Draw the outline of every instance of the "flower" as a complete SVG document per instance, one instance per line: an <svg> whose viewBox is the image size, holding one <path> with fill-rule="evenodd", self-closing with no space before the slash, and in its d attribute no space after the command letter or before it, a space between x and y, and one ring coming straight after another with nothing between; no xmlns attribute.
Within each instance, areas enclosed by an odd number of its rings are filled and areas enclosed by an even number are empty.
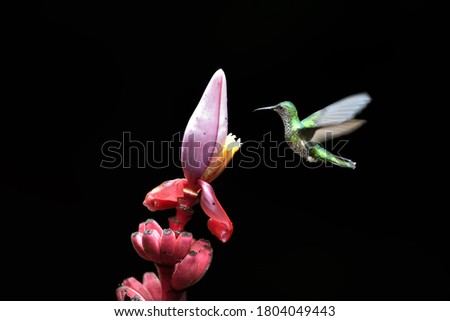
<svg viewBox="0 0 450 321"><path fill-rule="evenodd" d="M193 212L192 207L198 202L209 218L207 228L224 243L229 239L233 231L233 224L217 199L210 183L221 174L240 146L240 139L236 140L236 136L228 133L227 98L226 79L224 73L220 68L213 76L207 86L199 103L187 124L183 138L181 160L185 178L182 178L166 181L149 192L145 197L144 204L150 211L162 210L172 208L177 208L176 215L170 219L170 227L174 230L183 230L185 225L190 219Z"/></svg>
<svg viewBox="0 0 450 321"><path fill-rule="evenodd" d="M120 300L128 299L143 300L178 300L186 298L185 290L200 280L208 270L212 260L212 250L209 241L201 239L195 240L190 232L185 232L178 233L170 229L163 229L154 219L150 219L145 222L140 224L138 231L131 235L132 244L139 255L146 260L155 262L160 280L153 274L144 274L143 284L133 278L129 278L124 281L121 287L117 288L117 295Z"/></svg>

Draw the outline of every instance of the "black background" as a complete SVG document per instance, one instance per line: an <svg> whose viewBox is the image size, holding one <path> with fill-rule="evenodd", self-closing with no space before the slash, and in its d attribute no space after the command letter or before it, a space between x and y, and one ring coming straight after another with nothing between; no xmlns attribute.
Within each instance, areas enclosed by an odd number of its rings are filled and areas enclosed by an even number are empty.
<svg viewBox="0 0 450 321"><path fill-rule="evenodd" d="M449 279L447 213L441 205L443 191L432 182L444 181L445 165L441 152L430 146L433 138L425 134L434 128L445 102L437 96L444 88L438 78L443 71L444 54L439 45L440 20L435 17L436 9L420 1L400 1L384 6L377 1L255 1L163 2L152 5L48 1L31 7L16 8L10 12L4 40L4 99L2 106L1 204L2 300L114 300L116 286L125 278L154 270L151 263L143 261L133 250L129 237L141 222L152 216L165 227L173 211L151 213L141 204L146 193L165 180L183 176L181 169L174 167L161 169L137 168L136 158L131 168L101 169L103 142L122 139L122 132L130 132L134 141L170 141L174 133L182 132L212 74L222 67L228 80L229 130L248 142L259 142L268 131L277 142L283 142L282 124L276 113L252 113L252 109L291 99L303 117L347 95L367 90L374 100L360 116L369 122L351 136L341 154L358 162L357 169L285 167L281 161L276 169L260 165L251 170L236 166L227 170L213 184L215 192L236 227L233 236L225 245L216 240L206 228L207 218L199 207L186 229L201 237L211 239L215 256L206 277L187 292L190 300L449 300ZM235 166L243 158L240 152L234 158Z"/></svg>

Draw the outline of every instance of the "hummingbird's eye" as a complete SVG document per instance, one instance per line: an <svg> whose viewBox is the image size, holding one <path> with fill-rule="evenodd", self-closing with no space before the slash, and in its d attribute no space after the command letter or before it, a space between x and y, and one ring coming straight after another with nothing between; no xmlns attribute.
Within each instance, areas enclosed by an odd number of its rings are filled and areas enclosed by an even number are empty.
<svg viewBox="0 0 450 321"><path fill-rule="evenodd" d="M284 108L282 107L284 106L279 106L274 109L278 112L282 112Z"/></svg>

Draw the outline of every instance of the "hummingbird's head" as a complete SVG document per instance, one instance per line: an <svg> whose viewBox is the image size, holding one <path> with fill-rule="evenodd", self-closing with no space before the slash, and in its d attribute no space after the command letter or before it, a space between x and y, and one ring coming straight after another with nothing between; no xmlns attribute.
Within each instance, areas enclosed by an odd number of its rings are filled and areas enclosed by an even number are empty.
<svg viewBox="0 0 450 321"><path fill-rule="evenodd" d="M265 110L273 110L279 114L283 119L289 119L297 115L297 111L295 106L292 102L288 101L285 101L273 106L272 106L255 109L254 111Z"/></svg>

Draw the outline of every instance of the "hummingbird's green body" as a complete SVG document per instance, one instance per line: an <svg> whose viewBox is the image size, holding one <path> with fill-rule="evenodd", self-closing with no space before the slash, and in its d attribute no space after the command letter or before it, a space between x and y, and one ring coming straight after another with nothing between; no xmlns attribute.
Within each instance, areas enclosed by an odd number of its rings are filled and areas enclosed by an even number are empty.
<svg viewBox="0 0 450 321"><path fill-rule="evenodd" d="M296 107L289 101L282 102L274 106L255 109L258 110L270 109L275 111L280 115L284 125L285 135L285 140L295 153L299 154L303 158L310 162L323 161L327 161L342 167L355 168L356 163L348 159L335 155L328 151L319 144L325 141L349 133L360 127L366 121L352 118L363 109L371 100L370 96L365 93L360 93L343 99L333 104L314 113L308 117L302 120L299 119Z"/></svg>

